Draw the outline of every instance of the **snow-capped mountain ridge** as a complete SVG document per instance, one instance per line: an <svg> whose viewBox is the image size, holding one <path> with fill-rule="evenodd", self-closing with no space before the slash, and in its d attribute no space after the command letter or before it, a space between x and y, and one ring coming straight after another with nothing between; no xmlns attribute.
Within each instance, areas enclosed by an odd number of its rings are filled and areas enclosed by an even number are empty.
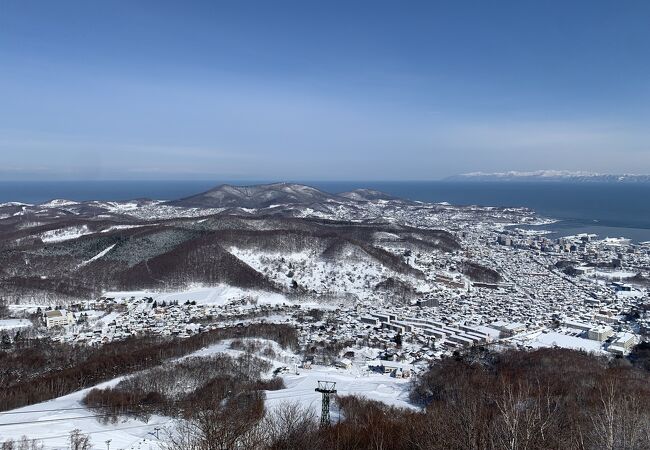
<svg viewBox="0 0 650 450"><path fill-rule="evenodd" d="M473 172L457 175L447 178L450 181L563 181L586 182L631 182L650 183L650 175L636 174L608 174L584 171L552 170L538 170L534 171L528 171L486 172Z"/></svg>

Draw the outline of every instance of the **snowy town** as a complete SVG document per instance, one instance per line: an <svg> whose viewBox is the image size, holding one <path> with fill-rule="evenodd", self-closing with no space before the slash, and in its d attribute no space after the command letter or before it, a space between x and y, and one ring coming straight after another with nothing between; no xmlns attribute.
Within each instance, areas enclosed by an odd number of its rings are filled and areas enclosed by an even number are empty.
<svg viewBox="0 0 650 450"><path fill-rule="evenodd" d="M338 354L315 362L342 365L356 364L379 358L411 365L410 370L462 348L477 346L532 348L555 346L613 355L624 355L649 332L647 275L638 269L650 266L650 244L635 244L625 239L600 238L588 235L552 239L517 228L495 233L480 229L463 231L464 252L496 270L503 278L497 283L472 282L456 270L465 255L458 251L442 261L440 255L409 255L404 257L414 266L425 270L431 288L410 300L398 302L382 298L381 293L374 292L343 303L319 302L317 294L302 302L279 295L224 287L202 287L178 293L105 293L101 298L79 302L60 309L52 305L39 305L39 333L56 340L83 345L98 345L134 335L150 334L183 338L210 329L241 324L251 319L292 324L300 330L303 349L339 343L348 345ZM5 339L13 338L8 330L29 328L26 320L3 324ZM26 314L36 310L15 305ZM311 364L313 357L301 363Z"/></svg>

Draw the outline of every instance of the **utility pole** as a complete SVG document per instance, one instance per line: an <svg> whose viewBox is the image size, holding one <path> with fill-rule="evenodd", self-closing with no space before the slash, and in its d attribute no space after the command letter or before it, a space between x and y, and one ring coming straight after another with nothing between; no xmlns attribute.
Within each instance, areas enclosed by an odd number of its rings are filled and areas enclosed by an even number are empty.
<svg viewBox="0 0 650 450"><path fill-rule="evenodd" d="M160 428L158 427L154 428L154 429L156 437L156 439L159 439L159 432Z"/></svg>
<svg viewBox="0 0 650 450"><path fill-rule="evenodd" d="M330 426L330 410L329 412L330 398L331 394L337 393L336 386L336 382L326 381L318 381L318 386L314 391L322 393L322 405L321 420L320 422L321 426Z"/></svg>

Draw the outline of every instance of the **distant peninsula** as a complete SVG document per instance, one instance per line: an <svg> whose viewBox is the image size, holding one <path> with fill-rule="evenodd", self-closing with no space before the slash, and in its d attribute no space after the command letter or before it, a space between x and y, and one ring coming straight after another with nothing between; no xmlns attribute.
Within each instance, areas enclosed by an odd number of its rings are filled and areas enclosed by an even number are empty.
<svg viewBox="0 0 650 450"><path fill-rule="evenodd" d="M483 172L474 172L456 175L446 178L446 181L487 181L503 182L507 181L526 182L590 182L613 183L650 183L650 175L634 174L607 174L578 171L577 172L561 170L539 170L535 171L518 171L496 172L491 173Z"/></svg>

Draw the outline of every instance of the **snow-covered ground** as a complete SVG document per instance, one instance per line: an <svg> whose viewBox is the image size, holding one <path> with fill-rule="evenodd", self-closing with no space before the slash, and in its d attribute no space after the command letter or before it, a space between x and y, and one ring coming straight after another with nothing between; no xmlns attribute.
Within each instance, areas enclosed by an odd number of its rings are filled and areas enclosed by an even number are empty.
<svg viewBox="0 0 650 450"><path fill-rule="evenodd" d="M195 301L199 304L208 305L222 305L239 298L249 295L253 292L223 284L210 287L197 286L184 290L163 292L145 291L125 291L105 292L102 296L119 299L128 299L132 297L140 298L143 297L150 297L159 302L166 301L164 302L177 301L180 303L187 301ZM265 293L269 298L269 302L278 301L288 303L283 295L271 293Z"/></svg>
<svg viewBox="0 0 650 450"><path fill-rule="evenodd" d="M268 408L272 408L288 402L298 402L304 407L311 409L319 416L321 408L321 394L315 391L319 381L332 381L336 383L337 394L343 396L355 394L392 405L401 407L414 408L408 401L410 383L410 379L400 379L381 374L369 372L363 367L354 366L350 369L339 369L331 367L313 366L313 369L299 369L297 374L282 374L287 388L282 390L266 392ZM337 420L337 415L333 414L333 419Z"/></svg>
<svg viewBox="0 0 650 450"><path fill-rule="evenodd" d="M82 236L93 233L86 225L74 226L57 229L44 232L40 234L41 241L48 243L61 242L69 240L75 239Z"/></svg>
<svg viewBox="0 0 650 450"><path fill-rule="evenodd" d="M152 416L147 423L134 419L121 419L115 424L103 424L97 420L98 413L85 409L81 402L86 393L94 388L104 388L116 385L125 377L118 377L89 388L48 401L0 413L0 442L10 439L18 440L23 436L42 441L46 449L67 448L70 431L77 429L90 436L94 448L103 447L105 441L111 439L111 448L126 449L158 449L160 441L155 438L155 428L172 429L174 420L168 417ZM298 373L282 374L287 388L276 391L266 391L267 407L273 408L288 402L297 402L320 415L321 395L315 391L318 381L335 381L339 395L360 395L392 405L413 408L408 402L409 380L368 372L364 366L354 366L350 369L339 369L313 365L313 369L299 369ZM225 340L192 353L180 359L196 356L205 358L222 352L237 357L242 351L230 349L231 340ZM293 353L281 349L276 342L263 340L272 346L277 355L275 360L270 360L274 367L289 366L288 362L296 357ZM333 407L332 420L338 420L337 412Z"/></svg>
<svg viewBox="0 0 650 450"><path fill-rule="evenodd" d="M75 201L64 199L55 199L50 201L49 202L40 204L39 206L46 208L54 208L58 207L76 205L80 203Z"/></svg>
<svg viewBox="0 0 650 450"><path fill-rule="evenodd" d="M623 280L627 278L631 278L638 274L635 272L621 270L615 271L609 271L597 270L590 273L591 276L596 277L605 278L615 280Z"/></svg>
<svg viewBox="0 0 650 450"><path fill-rule="evenodd" d="M19 316L23 314L32 314L36 312L38 308L45 309L50 304L44 303L22 303L18 304L9 304L8 307L14 317Z"/></svg>
<svg viewBox="0 0 650 450"><path fill-rule="evenodd" d="M93 388L88 388L48 401L9 411L0 413L0 442L12 439L17 440L24 436L42 441L46 449L63 449L68 448L69 440L69 434L72 430L77 429L90 436L93 448L103 447L106 440L110 439L112 448L127 449L135 449L139 445L145 445L138 448L158 448L157 441L153 432L155 427L162 427L171 423L171 419L166 417L154 416L146 423L142 421L133 419L124 419L115 424L101 424L96 417L97 413L85 409L81 402L86 393ZM93 387L104 388L117 384L123 377L119 377Z"/></svg>
<svg viewBox="0 0 650 450"><path fill-rule="evenodd" d="M48 401L0 413L0 442L12 439L19 440L22 436L43 441L46 449L55 449L68 448L69 434L72 430L77 429L90 436L94 449L102 446L105 441L110 439L112 448L125 449L158 449L159 445L154 433L155 428L169 427L174 423L170 417L152 416L147 423L132 418L122 419L117 424L103 424L97 420L98 413L86 409L81 402L84 397L92 388L105 388L117 385L124 377L118 377L85 389ZM184 357L213 355L222 352L236 352L228 350L230 341L225 341L196 351Z"/></svg>
<svg viewBox="0 0 650 450"><path fill-rule="evenodd" d="M4 319L0 321L0 330L10 330L14 329L27 328L32 326L31 320L23 319Z"/></svg>
<svg viewBox="0 0 650 450"><path fill-rule="evenodd" d="M422 290L426 290L427 286L411 277L400 274L388 269L382 264L361 250L351 246L343 250L349 252L335 262L318 256L316 251L305 250L298 252L268 252L232 247L228 249L231 253L259 272L263 273L277 283L289 289L294 281L302 288L320 293L331 294L354 294L361 298L372 296L374 286L390 277L401 279Z"/></svg>
<svg viewBox="0 0 650 450"><path fill-rule="evenodd" d="M547 333L541 333L535 338L531 340L529 344L534 348L551 347L557 347L584 351L589 352L604 353L602 346L602 342L568 335L555 332L549 332Z"/></svg>
<svg viewBox="0 0 650 450"><path fill-rule="evenodd" d="M256 297L258 305L290 305L294 303L281 294L263 291L243 289L224 284L219 284L214 286L209 286L197 285L184 290L162 292L146 291L117 291L105 292L103 296L120 300L122 299L127 300L132 297L138 298L147 297L151 297L159 303L163 301L167 302L174 301L181 303L188 301L196 301L197 304L204 305L223 305L236 300L239 300L245 297ZM302 301L300 305L307 306L317 306L317 304Z"/></svg>

